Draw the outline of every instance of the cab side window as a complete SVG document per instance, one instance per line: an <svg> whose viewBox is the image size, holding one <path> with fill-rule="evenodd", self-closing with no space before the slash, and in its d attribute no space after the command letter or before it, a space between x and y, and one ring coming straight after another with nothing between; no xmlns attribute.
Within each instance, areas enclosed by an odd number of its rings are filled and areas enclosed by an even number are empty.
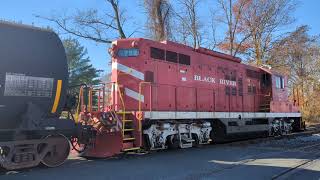
<svg viewBox="0 0 320 180"><path fill-rule="evenodd" d="M284 89L284 78L281 76L276 76L276 88L279 89Z"/></svg>

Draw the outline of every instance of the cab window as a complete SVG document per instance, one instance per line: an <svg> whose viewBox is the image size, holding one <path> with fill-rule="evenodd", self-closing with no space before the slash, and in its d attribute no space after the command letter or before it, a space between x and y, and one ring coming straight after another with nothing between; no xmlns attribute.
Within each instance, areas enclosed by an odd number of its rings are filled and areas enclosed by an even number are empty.
<svg viewBox="0 0 320 180"><path fill-rule="evenodd" d="M276 88L279 89L284 89L284 78L281 76L276 76Z"/></svg>
<svg viewBox="0 0 320 180"><path fill-rule="evenodd" d="M139 55L139 49L135 48L130 48L128 49L119 49L117 53L118 56L121 57L135 57Z"/></svg>

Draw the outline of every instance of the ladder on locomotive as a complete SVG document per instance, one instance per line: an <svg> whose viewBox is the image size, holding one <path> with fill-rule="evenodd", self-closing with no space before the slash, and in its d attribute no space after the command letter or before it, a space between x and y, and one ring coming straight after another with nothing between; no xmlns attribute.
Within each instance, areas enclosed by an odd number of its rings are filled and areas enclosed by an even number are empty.
<svg viewBox="0 0 320 180"><path fill-rule="evenodd" d="M140 150L141 144L140 146L138 142L142 143L141 142L141 130L140 121L136 119L134 113L130 111L126 111L125 101L124 100L123 96L123 92L118 85L114 85L117 87L117 90L121 104L122 110L116 113L120 115L122 123L122 129L121 127L122 133L122 141L123 147L122 151L124 152Z"/></svg>
<svg viewBox="0 0 320 180"><path fill-rule="evenodd" d="M262 102L261 102L259 111L262 112L270 112L270 106L272 99L271 95L269 94L265 94L267 95L263 95Z"/></svg>
<svg viewBox="0 0 320 180"><path fill-rule="evenodd" d="M272 79L270 74L266 73L264 73L261 78L261 82L260 80L261 86L261 94L259 94L259 97L261 101L260 104L259 108L259 112L270 112L271 108L270 110L271 107L270 107L272 99Z"/></svg>
<svg viewBox="0 0 320 180"><path fill-rule="evenodd" d="M116 113L122 116L122 137L123 147L122 151L125 152L131 151L140 150L140 146L138 143L140 140L141 133L140 132L138 128L139 128L137 122L133 119L135 119L135 117L133 113L129 111L121 111Z"/></svg>
<svg viewBox="0 0 320 180"><path fill-rule="evenodd" d="M126 108L122 90L119 87L117 83L111 83L111 91L108 93L104 92L109 88L105 88L105 84L101 87L89 87L88 98L89 104L88 102L87 112L94 114L103 113L107 113L109 117L113 118L117 124L121 131L122 139L122 144L123 146L122 151L125 152L140 150L141 145L141 130L140 121L137 120L133 112L129 111L126 111L125 107ZM106 109L107 104L106 102L106 94L110 94L114 92L113 88L118 95L120 100L120 105L115 104L115 101L111 102L111 107L110 105L107 112ZM116 110L116 106L118 106L120 110ZM97 104L93 104L95 99ZM110 96L108 99L110 100ZM82 95L83 97L83 92Z"/></svg>

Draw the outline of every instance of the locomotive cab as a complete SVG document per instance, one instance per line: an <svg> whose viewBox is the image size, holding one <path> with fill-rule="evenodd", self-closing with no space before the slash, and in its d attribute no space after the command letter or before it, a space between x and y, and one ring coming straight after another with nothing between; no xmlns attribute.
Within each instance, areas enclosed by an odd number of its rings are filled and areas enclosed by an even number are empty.
<svg viewBox="0 0 320 180"><path fill-rule="evenodd" d="M264 95L261 100L262 102L260 107L260 111L263 111L270 112L270 103L272 100L272 86L273 88L272 79L272 74L270 72L266 71L265 72L264 68L261 77L260 84L261 88L261 92L260 93Z"/></svg>
<svg viewBox="0 0 320 180"><path fill-rule="evenodd" d="M272 70L261 68L263 72L262 76L261 77L261 94L265 94L268 96L270 96L267 110L270 112L281 112L286 113L295 112L299 112L298 107L293 104L294 103L289 100L289 94L287 86L287 76L278 72Z"/></svg>

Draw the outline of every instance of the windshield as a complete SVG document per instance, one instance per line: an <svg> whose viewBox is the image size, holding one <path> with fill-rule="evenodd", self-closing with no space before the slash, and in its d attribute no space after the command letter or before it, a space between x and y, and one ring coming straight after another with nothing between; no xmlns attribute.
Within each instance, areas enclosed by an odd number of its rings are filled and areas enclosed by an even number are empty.
<svg viewBox="0 0 320 180"><path fill-rule="evenodd" d="M118 56L121 57L135 57L139 55L139 49L135 48L129 48L127 49L119 49L117 53Z"/></svg>

